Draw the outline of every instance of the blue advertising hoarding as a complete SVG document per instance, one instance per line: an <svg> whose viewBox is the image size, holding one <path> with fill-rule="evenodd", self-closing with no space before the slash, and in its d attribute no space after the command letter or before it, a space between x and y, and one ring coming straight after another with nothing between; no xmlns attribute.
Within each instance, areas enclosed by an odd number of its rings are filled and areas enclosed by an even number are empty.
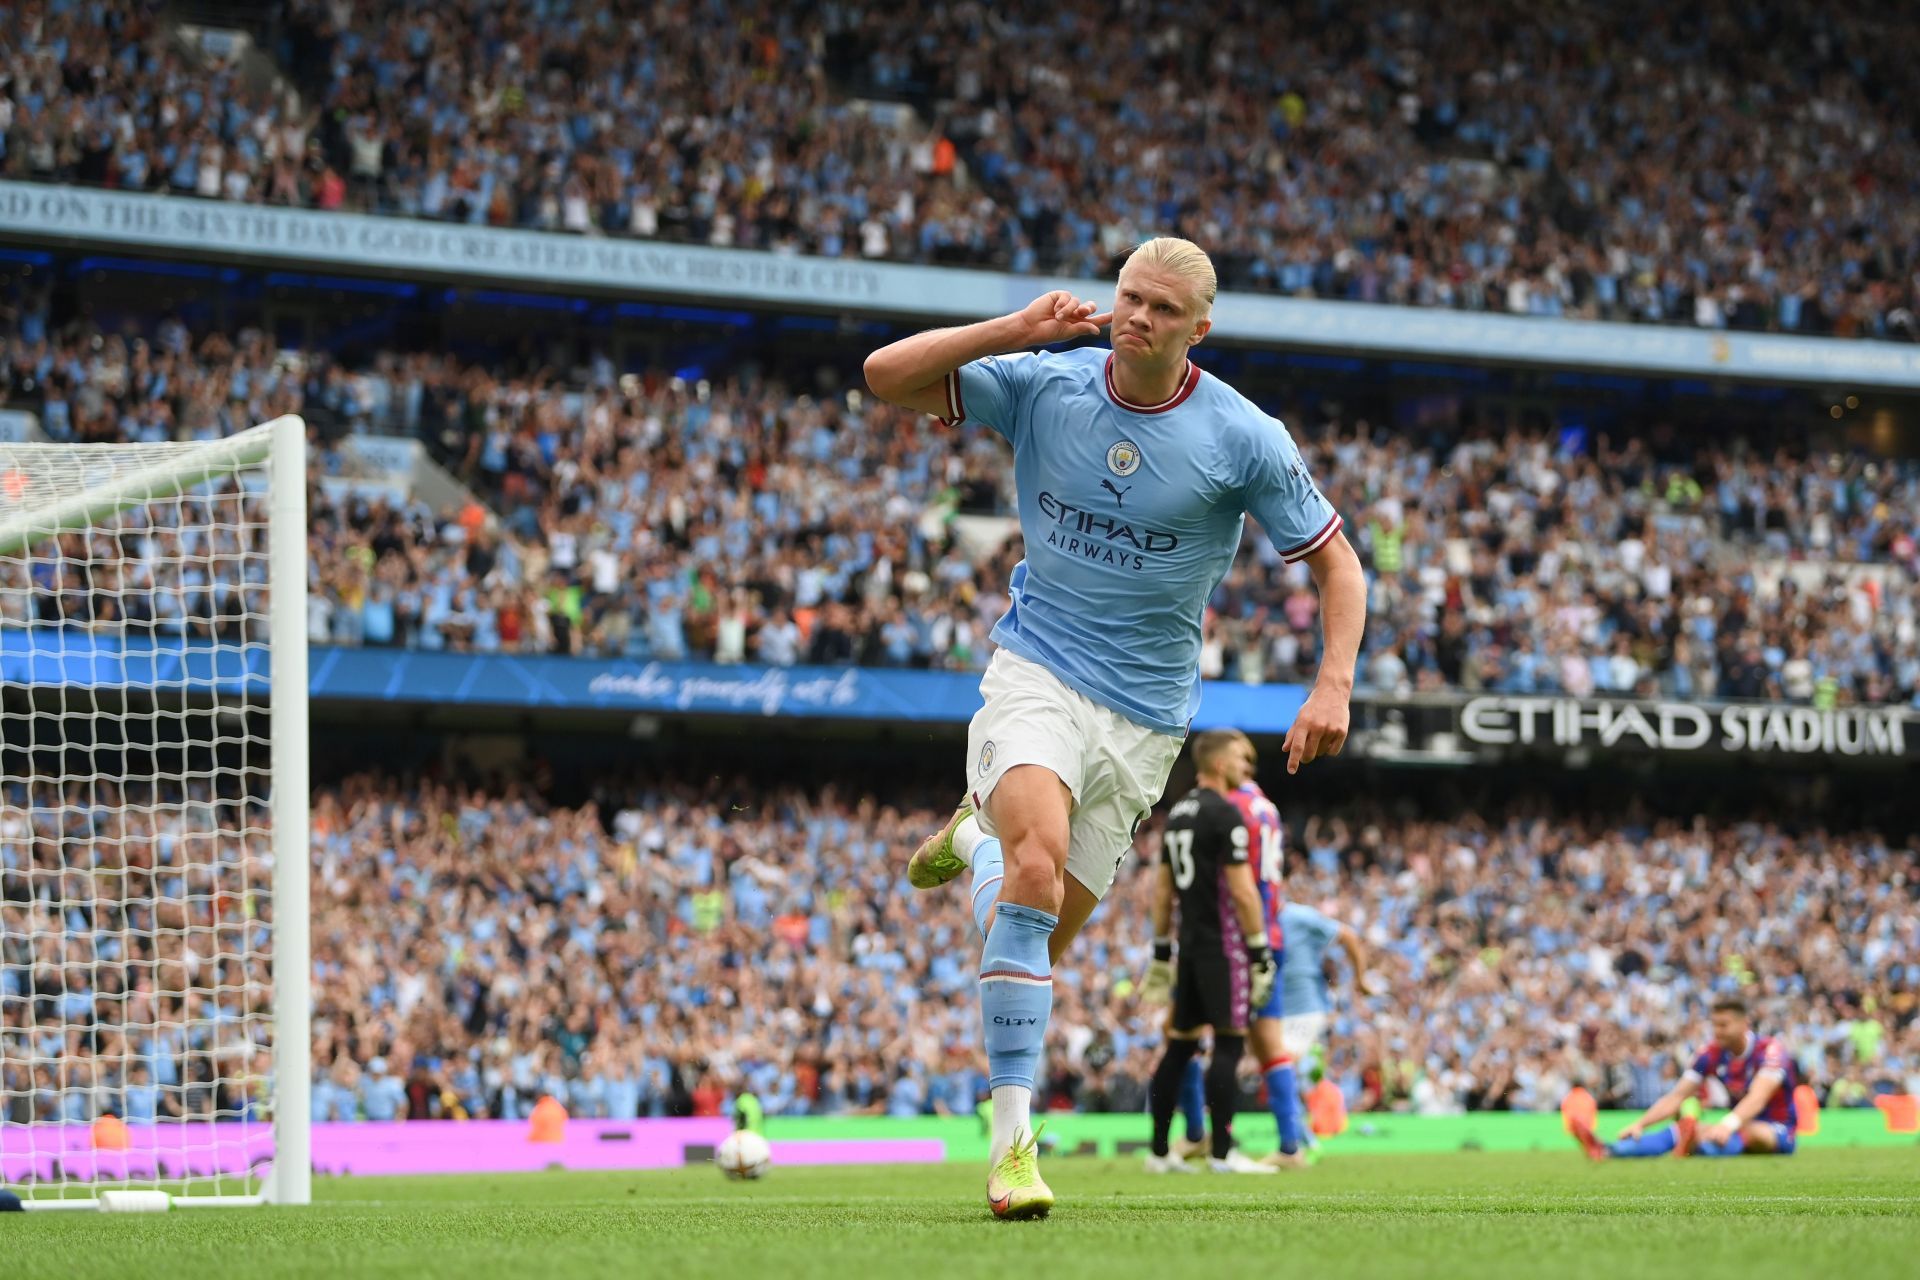
<svg viewBox="0 0 1920 1280"><path fill-rule="evenodd" d="M473 655L362 649L319 649L313 655L311 685L315 699L609 711L639 714L711 714L766 717L800 717L963 725L980 706L977 673L843 667L777 667L656 662L529 655ZM1231 725L1260 734L1284 734L1306 697L1304 686L1272 684L1253 686L1210 682L1206 688L1195 728Z"/></svg>
<svg viewBox="0 0 1920 1280"><path fill-rule="evenodd" d="M980 705L977 674L913 670L674 663L545 655L452 653L322 646L310 655L310 691L315 701L484 708L604 711L608 713L819 718L963 725ZM47 628L0 630L0 685L136 690L187 685L217 695L266 694L269 680L268 648L110 636ZM1305 698L1304 686L1209 683L1195 728L1231 725L1256 733L1284 734Z"/></svg>
<svg viewBox="0 0 1920 1280"><path fill-rule="evenodd" d="M209 643L91 633L78 628L12 628L0 629L0 686L143 690L186 686L221 696L265 695L269 690L268 646L263 642L248 644Z"/></svg>

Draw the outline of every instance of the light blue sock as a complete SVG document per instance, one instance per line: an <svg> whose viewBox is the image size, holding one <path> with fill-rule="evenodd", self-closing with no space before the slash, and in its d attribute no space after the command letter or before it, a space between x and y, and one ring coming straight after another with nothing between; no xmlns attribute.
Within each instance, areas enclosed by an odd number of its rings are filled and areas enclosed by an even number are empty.
<svg viewBox="0 0 1920 1280"><path fill-rule="evenodd" d="M1048 952L1049 939L1059 917L1037 909L1004 902L998 903L982 954L979 984L985 1043L988 1051L990 1089L1009 1084L1034 1089L1040 1054L1052 1006L1051 969Z"/></svg>
<svg viewBox="0 0 1920 1280"><path fill-rule="evenodd" d="M1701 1141L1696 1145L1694 1154L1711 1157L1739 1156L1744 1153L1744 1134L1736 1131L1723 1143Z"/></svg>
<svg viewBox="0 0 1920 1280"><path fill-rule="evenodd" d="M1283 1060L1268 1067L1265 1073L1269 1107L1276 1121L1280 1151L1286 1154L1294 1154L1298 1150L1300 1142L1300 1103L1294 1066L1290 1060Z"/></svg>
<svg viewBox="0 0 1920 1280"><path fill-rule="evenodd" d="M1183 1073L1180 1097L1180 1106L1185 1122L1186 1141L1198 1143L1206 1137L1205 1118L1204 1065L1200 1057L1196 1056L1188 1061Z"/></svg>
<svg viewBox="0 0 1920 1280"><path fill-rule="evenodd" d="M1671 1125L1632 1139L1623 1139L1610 1144L1608 1149L1613 1156L1625 1158L1656 1157L1670 1154L1676 1148L1677 1130Z"/></svg>
<svg viewBox="0 0 1920 1280"><path fill-rule="evenodd" d="M998 838L988 837L976 847L972 863L972 875L970 890L973 916L981 935L985 938L998 898L998 891L1004 876L1004 857L1002 843Z"/></svg>

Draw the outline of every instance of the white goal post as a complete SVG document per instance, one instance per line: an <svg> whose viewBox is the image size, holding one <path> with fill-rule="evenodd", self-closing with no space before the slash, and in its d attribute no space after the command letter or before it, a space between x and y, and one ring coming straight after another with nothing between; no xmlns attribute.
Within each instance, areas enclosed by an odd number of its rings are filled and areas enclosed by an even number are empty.
<svg viewBox="0 0 1920 1280"><path fill-rule="evenodd" d="M33 1209L133 1210L310 1201L311 1190L306 445L304 421L290 415L219 441L151 444L0 443L0 1187Z"/></svg>

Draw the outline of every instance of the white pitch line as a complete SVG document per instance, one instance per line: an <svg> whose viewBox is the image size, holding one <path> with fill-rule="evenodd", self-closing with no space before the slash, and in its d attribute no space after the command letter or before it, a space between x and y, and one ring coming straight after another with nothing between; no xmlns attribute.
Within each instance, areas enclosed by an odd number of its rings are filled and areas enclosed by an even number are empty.
<svg viewBox="0 0 1920 1280"><path fill-rule="evenodd" d="M752 1194L743 1190L740 1195L652 1198L633 1196L555 1201L533 1201L514 1199L328 1199L314 1201L308 1208L343 1209L573 1210L606 1207L661 1209L722 1207L737 1208L744 1204L797 1206L810 1205L846 1209L848 1202L839 1197ZM1251 1188L1240 1194L1129 1193L1091 1192L1070 1198L1067 1207L1154 1202L1194 1204L1250 1202L1293 1211L1310 1210L1331 1201L1351 1204L1387 1200L1394 1204L1458 1205L1487 1203L1479 1197L1375 1191L1305 1191L1299 1197L1269 1198ZM1616 1196L1588 1193L1558 1203L1561 1208L1601 1207L1611 1205L1672 1205L1675 1195L1650 1192ZM1834 1197L1802 1194L1716 1195L1713 1205L1834 1204ZM895 1197L870 1201L876 1208L895 1208L911 1205L950 1205L954 1202L944 1197ZM1914 1197L1894 1195L1846 1195L1845 1203L1913 1205ZM1491 1204L1487 1211L1519 1214L1533 1212L1526 1207Z"/></svg>

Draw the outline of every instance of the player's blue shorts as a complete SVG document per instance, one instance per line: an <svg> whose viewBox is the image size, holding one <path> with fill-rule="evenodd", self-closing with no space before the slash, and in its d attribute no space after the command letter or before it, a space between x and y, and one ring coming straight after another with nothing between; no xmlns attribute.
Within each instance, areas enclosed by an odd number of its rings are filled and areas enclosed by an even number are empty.
<svg viewBox="0 0 1920 1280"><path fill-rule="evenodd" d="M1775 1154L1790 1155L1796 1151L1796 1135L1794 1127L1784 1122L1765 1122L1773 1132L1776 1144Z"/></svg>

